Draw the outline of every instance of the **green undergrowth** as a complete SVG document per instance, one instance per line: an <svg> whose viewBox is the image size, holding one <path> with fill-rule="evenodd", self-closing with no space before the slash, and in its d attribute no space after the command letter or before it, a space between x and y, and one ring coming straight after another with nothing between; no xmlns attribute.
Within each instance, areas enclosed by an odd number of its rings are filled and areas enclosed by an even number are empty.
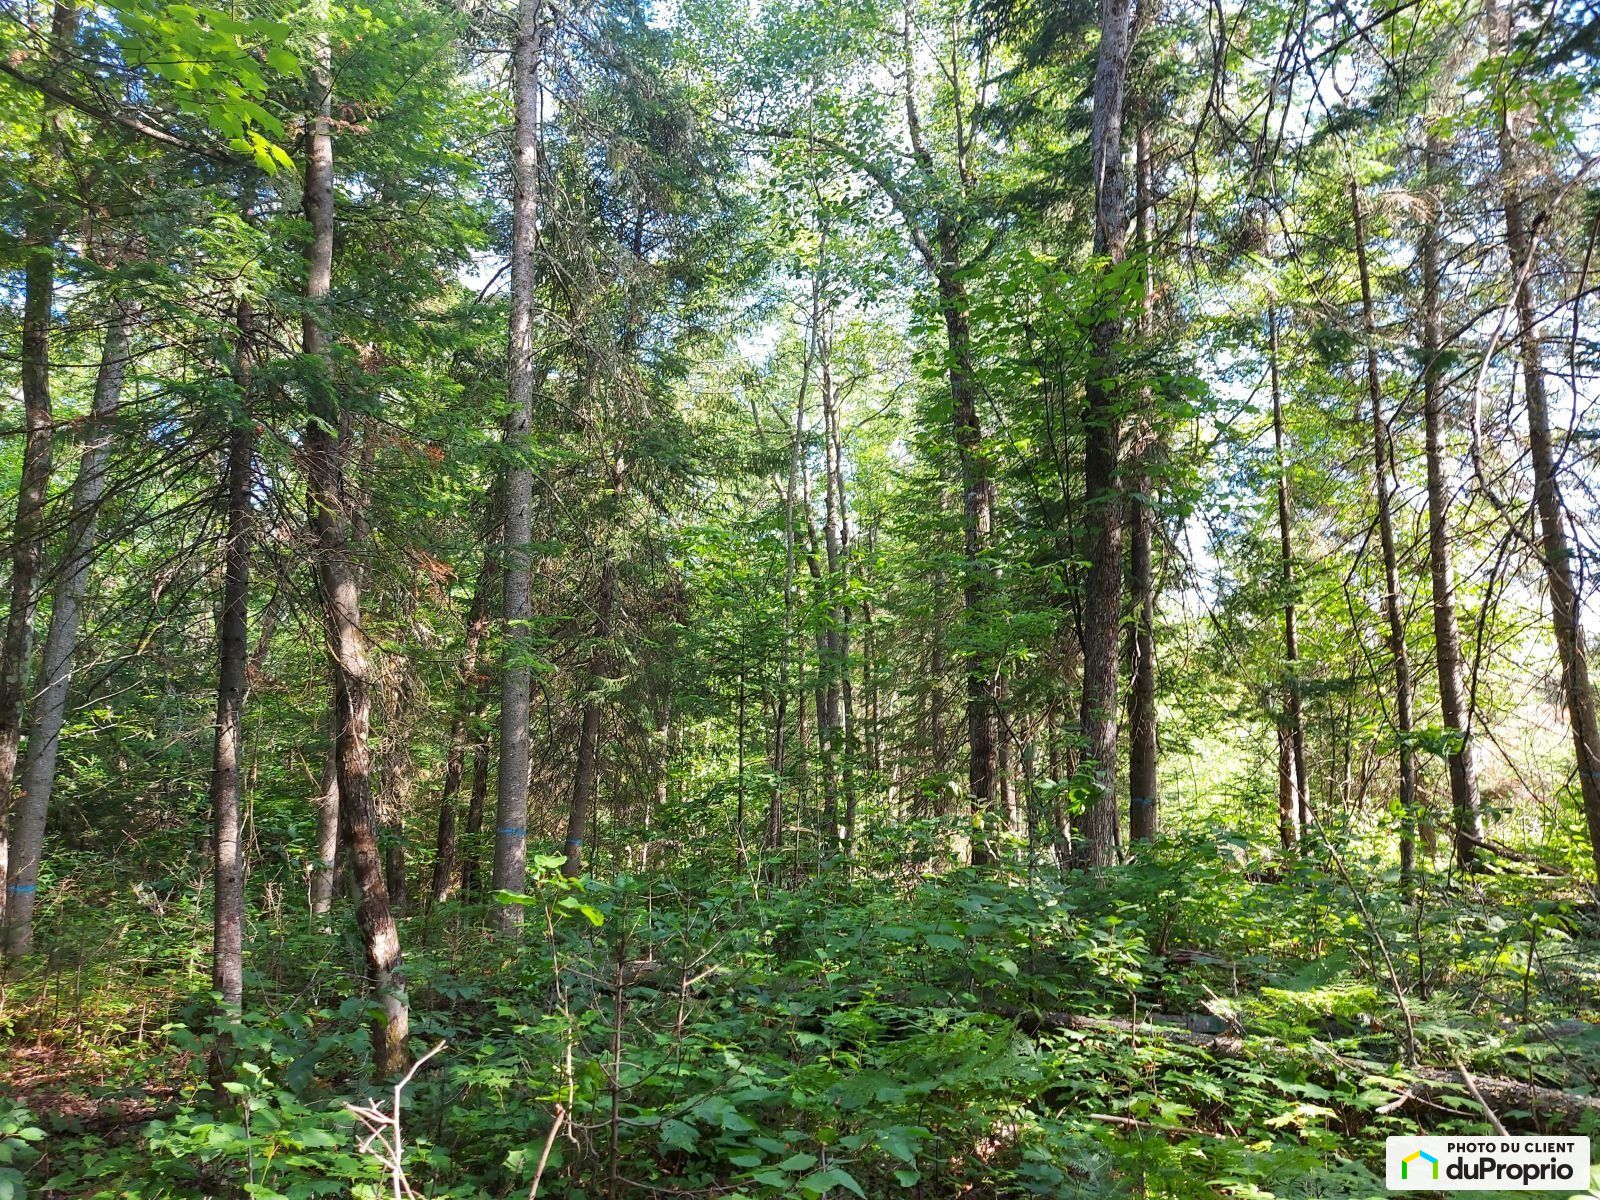
<svg viewBox="0 0 1600 1200"><path fill-rule="evenodd" d="M1542 878L1510 873L1431 879L1414 906L1385 899L1375 863L1343 859L1367 906L1317 853L1284 860L1241 841L1168 840L1110 873L1061 877L1053 868L934 871L891 855L779 887L758 864L736 884L681 870L572 887L546 869L524 899L521 938L491 938L484 907L457 903L405 920L414 1048L443 1047L404 1091L405 1175L418 1196L527 1197L548 1140L538 1196L1356 1197L1382 1195L1382 1139L1392 1133L1489 1131L1466 1089L1380 1112L1402 1092L1405 1027L1379 940L1405 991L1422 1061L1589 1094L1600 1074L1600 1035L1570 1022L1595 1008L1598 967L1593 919ZM180 889L158 913L144 906L115 923L91 902L55 921L57 951L11 976L0 1012L12 1085L0 1105L0 1197L378 1196L393 1190L346 1104L389 1097L369 1073L355 945L347 931L322 932L290 906L256 908L247 1014L231 1030L238 1054L222 1096L205 1084L211 1020L203 963L188 953L204 907ZM1499 1113L1516 1130L1550 1129L1533 1113Z"/></svg>

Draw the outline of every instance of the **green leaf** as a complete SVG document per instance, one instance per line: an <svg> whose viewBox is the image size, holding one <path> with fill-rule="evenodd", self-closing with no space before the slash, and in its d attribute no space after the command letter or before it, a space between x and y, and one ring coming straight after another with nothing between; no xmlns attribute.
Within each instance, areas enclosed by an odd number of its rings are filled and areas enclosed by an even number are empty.
<svg viewBox="0 0 1600 1200"><path fill-rule="evenodd" d="M527 907L536 906L541 903L537 897L521 893L516 893L501 889L494 893L492 899L495 904L504 905L517 905Z"/></svg>
<svg viewBox="0 0 1600 1200"><path fill-rule="evenodd" d="M835 1167L814 1173L801 1180L797 1186L803 1190L819 1197L835 1187L840 1187L865 1200L865 1194L855 1179L842 1168Z"/></svg>
<svg viewBox="0 0 1600 1200"><path fill-rule="evenodd" d="M558 906L569 911L576 911L588 919L593 926L598 927L603 924L603 916L597 908L579 901L575 897L567 896L558 901Z"/></svg>

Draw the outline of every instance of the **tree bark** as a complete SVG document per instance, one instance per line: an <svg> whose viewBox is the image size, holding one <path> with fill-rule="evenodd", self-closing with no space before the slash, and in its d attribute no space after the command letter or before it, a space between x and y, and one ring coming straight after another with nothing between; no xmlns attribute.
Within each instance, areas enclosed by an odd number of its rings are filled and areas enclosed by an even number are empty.
<svg viewBox="0 0 1600 1200"><path fill-rule="evenodd" d="M483 831L484 816L486 812L490 753L486 742L480 739L473 748L473 771L467 811L463 830L468 848L461 861L461 884L463 895L469 899L476 899L478 890L479 855L478 843Z"/></svg>
<svg viewBox="0 0 1600 1200"><path fill-rule="evenodd" d="M312 916L322 916L331 912L339 855L339 810L340 802L337 769L337 755L334 742L330 741L314 802L316 813L316 861L312 868L309 893L309 908Z"/></svg>
<svg viewBox="0 0 1600 1200"><path fill-rule="evenodd" d="M838 731L840 723L840 700L836 676L832 668L836 652L836 634L830 623L815 628L813 635L817 664L813 690L818 729L818 742L822 764L823 803L820 821L823 845L828 852L837 852L843 840L840 804L840 779L838 771ZM828 580L821 563L822 551L815 522L811 516L810 480L807 474L802 479L802 508L806 515L807 547L806 559L818 611L829 612Z"/></svg>
<svg viewBox="0 0 1600 1200"><path fill-rule="evenodd" d="M43 519L53 460L53 421L49 360L55 275L55 246L59 222L48 197L61 111L47 96L31 176L41 196L28 206L25 216L24 284L19 373L25 432L20 481L11 542L10 604L0 654L0 923L16 891L9 877L12 796L33 652L38 576L43 564L46 538ZM54 75L76 33L78 6L58 1L52 8L46 75Z"/></svg>
<svg viewBox="0 0 1600 1200"><path fill-rule="evenodd" d="M1132 608L1129 721L1129 828L1132 841L1150 841L1157 831L1159 810L1158 768L1158 731L1156 707L1157 674L1155 628L1156 601L1152 549L1154 475L1150 467L1160 445L1152 387L1142 387L1139 443L1135 453L1138 475L1130 497L1130 540L1128 586ZM1154 333L1154 185L1150 122L1141 120L1136 135L1135 209L1136 238L1143 281L1140 332L1147 339Z"/></svg>
<svg viewBox="0 0 1600 1200"><path fill-rule="evenodd" d="M1148 494L1150 475L1141 473L1135 491L1142 494L1131 499L1128 585L1132 600L1134 624L1129 637L1132 650L1131 689L1129 712L1129 830L1132 841L1150 841L1158 830L1157 725L1156 721L1155 602L1151 543L1152 518L1150 505L1141 497Z"/></svg>
<svg viewBox="0 0 1600 1200"><path fill-rule="evenodd" d="M794 655L797 557L795 542L795 514L810 363L809 352L802 370L802 379L797 395L790 445L790 458L784 493L784 534L785 562L783 588L784 615L775 710L773 746L773 782L766 823L766 849L770 852L780 849L784 822L785 773L788 763L785 721L791 689L791 667ZM813 285L813 312L821 287Z"/></svg>
<svg viewBox="0 0 1600 1200"><path fill-rule="evenodd" d="M384 876L371 778L372 766L368 742L371 702L367 649L361 623L361 584L347 541L347 503L341 448L342 413L332 378L326 337L321 324L331 288L334 241L331 50L328 38L326 0L319 0L311 79L317 104L310 123L303 203L313 236L307 246L306 312L302 320L302 345L315 370L308 384L310 411L303 437L311 531L316 549L318 582L325 614L325 633L334 671L335 750L340 832L349 853L358 892L356 919L362 941L368 982L374 993L377 1012L372 1027L375 1072L381 1079L403 1071L409 1062L409 1017L400 944Z"/></svg>
<svg viewBox="0 0 1600 1200"><path fill-rule="evenodd" d="M1572 568L1574 554L1567 536L1565 507L1559 484L1557 460L1552 436L1533 283L1536 250L1526 225L1521 190L1517 181L1520 149L1509 104L1501 100L1498 135L1506 240L1526 401L1535 508L1540 525L1540 543L1551 607L1551 622L1562 670L1562 686L1575 753L1578 780L1596 874L1600 880L1600 726L1587 660L1587 648ZM1504 28L1491 31L1508 47L1511 35L1510 16L1490 0L1490 21Z"/></svg>
<svg viewBox="0 0 1600 1200"><path fill-rule="evenodd" d="M1382 552L1384 580L1383 612L1386 622L1386 640L1395 680L1395 732L1399 743L1400 871L1402 890L1410 889L1415 868L1416 791L1412 676L1406 645L1389 487L1390 447L1383 407L1376 339L1376 326L1366 246L1365 214L1358 183L1352 177L1350 187L1356 253L1361 292L1368 401L1370 406L1376 514Z"/></svg>
<svg viewBox="0 0 1600 1200"><path fill-rule="evenodd" d="M84 598L93 554L100 507L106 487L112 421L119 406L130 349L133 310L129 303L118 301L111 315L97 376L91 412L72 495L67 535L42 656L42 684L30 714L11 853L10 901L6 911L6 949L13 958L27 953L31 946L36 895L48 811L53 789L60 737L66 716Z"/></svg>
<svg viewBox="0 0 1600 1200"><path fill-rule="evenodd" d="M1277 506L1284 641L1283 721L1279 731L1278 805L1280 841L1285 850L1296 844L1310 821L1308 783L1305 767L1303 722L1299 678L1298 639L1293 550L1290 470L1286 452L1280 373L1278 324L1276 306L1268 305L1268 359L1277 483Z"/></svg>
<svg viewBox="0 0 1600 1200"><path fill-rule="evenodd" d="M435 854L430 893L432 902L438 904L447 901L456 879L458 797L465 777L469 738L483 716L487 697L477 674L477 663L483 639L488 629L488 607L491 588L491 568L487 560L480 570L469 609L457 692L448 739L446 766L439 804ZM497 540L499 522L491 521L490 542Z"/></svg>
<svg viewBox="0 0 1600 1200"><path fill-rule="evenodd" d="M889 196L906 222L913 242L935 282L945 326L953 437L963 493L964 562L962 572L962 622L969 636L964 665L969 758L968 777L972 823L972 864L979 867L995 860L986 827L995 798L997 762L996 743L995 671L992 656L983 649L982 625L989 613L998 579L996 566L987 559L992 535L995 494L992 469L977 408L978 392L972 358L969 299L962 273L963 229L959 211L942 205L929 227L903 196ZM915 8L908 0L903 7L901 83L911 155L928 187L938 191L943 184L924 137L916 97ZM960 141L964 135L958 132L957 164L964 186L971 186Z"/></svg>
<svg viewBox="0 0 1600 1200"><path fill-rule="evenodd" d="M1098 867L1113 863L1120 834L1116 793L1118 716L1118 629L1122 612L1123 513L1119 489L1120 389L1116 382L1122 326L1120 290L1108 284L1125 251L1127 201L1121 139L1126 79L1131 42L1131 0L1101 0L1100 39L1093 95L1092 158L1095 193L1094 251L1109 264L1091 336L1091 358L1085 388L1085 509L1089 527L1088 566L1084 582L1083 622L1084 668L1080 715L1088 758L1093 765L1093 793L1080 820L1075 852L1079 865Z"/></svg>
<svg viewBox="0 0 1600 1200"><path fill-rule="evenodd" d="M218 628L218 683L210 793L213 827L214 879L212 989L220 995L224 1012L238 1011L243 995L244 866L241 851L241 783L242 714L248 674L249 551L252 528L251 497L255 432L248 413L254 334L254 316L249 299L241 297L236 310L237 343L233 370L239 410L231 415L226 468L226 530L223 545L223 589Z"/></svg>
<svg viewBox="0 0 1600 1200"><path fill-rule="evenodd" d="M953 429L962 486L964 550L962 597L964 622L974 643L981 642L978 629L989 613L995 583L994 568L986 559L992 535L994 488L979 415L971 354L971 337L966 286L956 273L958 245L953 225L940 229L940 267L938 282L946 332ZM996 860L989 838L997 775L995 672L989 655L975 644L965 652L965 693L969 759L968 782L973 821L972 864L981 867Z"/></svg>
<svg viewBox="0 0 1600 1200"><path fill-rule="evenodd" d="M930 761L935 787L932 808L934 817L943 818L950 815L950 800L953 781L949 779L949 756L946 751L947 741L945 721L946 693L944 683L947 666L943 630L935 628L932 633L929 655L927 705L928 717L927 724ZM933 591L936 598L944 595L944 579L936 574Z"/></svg>
<svg viewBox="0 0 1600 1200"><path fill-rule="evenodd" d="M604 712L600 689L604 683L607 659L607 641L610 637L616 590L616 565L608 560L603 566L596 597L596 619L593 633L594 643L589 659L577 757L570 800L563 872L568 878L581 875L583 867L583 847L597 777L601 725Z"/></svg>
<svg viewBox="0 0 1600 1200"><path fill-rule="evenodd" d="M1427 473L1429 556L1437 666L1442 720L1450 743L1448 759L1456 863L1464 870L1472 866L1477 847L1484 835L1463 679L1462 650L1455 605L1454 572L1444 455L1444 386L1437 366L1443 343L1440 256L1442 199L1430 194L1428 214L1421 237L1423 378L1423 392ZM1429 132L1425 152L1425 184L1431 189L1439 187L1438 166L1441 153L1437 133Z"/></svg>
<svg viewBox="0 0 1600 1200"><path fill-rule="evenodd" d="M831 371L832 310L825 315L826 328L819 333L820 392L823 412L825 483L825 547L828 566L827 593L831 617L828 640L829 660L827 664L831 702L835 704L832 759L844 805L840 825L841 850L847 860L853 857L856 832L856 797L854 777L855 726L851 668L851 609L845 598L848 587L850 537L842 463L842 443L838 403Z"/></svg>
<svg viewBox="0 0 1600 1200"><path fill-rule="evenodd" d="M664 810L670 798L670 769L672 749L672 696L668 691L656 700L653 740L658 748L658 759L655 764L653 797L647 801L643 825L645 834L640 855L640 871L648 870L652 841L651 837L655 816ZM776 850L780 847L781 825L768 849Z"/></svg>
<svg viewBox="0 0 1600 1200"><path fill-rule="evenodd" d="M538 206L539 78L543 14L542 0L519 0L517 31L513 54L514 129L512 162L514 185L508 349L508 391L510 407L504 440L510 456L507 480L503 588L503 630L505 662L502 675L500 741L493 888L518 893L526 889L526 855L530 753L529 714L531 675L524 644L531 616L532 466L530 460L535 378L533 323ZM506 932L521 924L522 906L502 904L496 911L497 927Z"/></svg>

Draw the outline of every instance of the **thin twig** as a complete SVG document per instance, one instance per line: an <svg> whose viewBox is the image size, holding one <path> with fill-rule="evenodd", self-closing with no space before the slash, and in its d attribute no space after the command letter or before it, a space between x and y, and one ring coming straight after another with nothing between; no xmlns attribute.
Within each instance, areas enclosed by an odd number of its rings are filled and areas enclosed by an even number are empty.
<svg viewBox="0 0 1600 1200"><path fill-rule="evenodd" d="M552 1123L545 1140L528 1193L528 1200L536 1200L538 1189L556 1138L566 1119L567 1111L564 1105L558 1102L554 1107Z"/></svg>
<svg viewBox="0 0 1600 1200"><path fill-rule="evenodd" d="M1454 1063L1472 1097L1481 1108L1492 1128L1501 1136L1508 1136L1508 1131L1486 1101L1475 1080L1459 1055L1455 1054L1453 1058Z"/></svg>

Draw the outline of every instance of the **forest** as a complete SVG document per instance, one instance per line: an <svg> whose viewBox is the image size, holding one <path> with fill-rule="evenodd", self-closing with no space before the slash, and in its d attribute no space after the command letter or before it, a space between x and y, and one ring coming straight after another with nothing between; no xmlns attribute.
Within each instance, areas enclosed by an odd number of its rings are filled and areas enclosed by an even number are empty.
<svg viewBox="0 0 1600 1200"><path fill-rule="evenodd" d="M1389 1137L1600 1134L1600 729L1589 655L1600 647L1600 8L1584 0L0 0L0 1200L248 1198L1299 1200L1390 1195ZM1600 1198L1581 1170L1545 1188Z"/></svg>

